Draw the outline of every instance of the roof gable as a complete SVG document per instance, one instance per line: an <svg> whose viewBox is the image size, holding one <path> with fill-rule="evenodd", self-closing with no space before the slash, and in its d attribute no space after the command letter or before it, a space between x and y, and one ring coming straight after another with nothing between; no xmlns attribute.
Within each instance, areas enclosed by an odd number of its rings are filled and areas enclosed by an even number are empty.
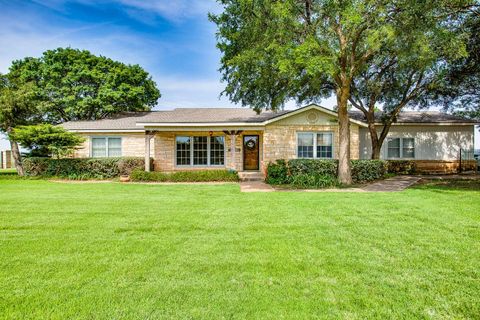
<svg viewBox="0 0 480 320"><path fill-rule="evenodd" d="M265 121L264 124L278 123L301 124L331 124L338 121L338 116L337 112L331 110L320 106L316 104L311 104L304 107L294 110L290 111L278 116ZM350 123L351 122L363 127L368 126L364 122L354 119L350 119Z"/></svg>

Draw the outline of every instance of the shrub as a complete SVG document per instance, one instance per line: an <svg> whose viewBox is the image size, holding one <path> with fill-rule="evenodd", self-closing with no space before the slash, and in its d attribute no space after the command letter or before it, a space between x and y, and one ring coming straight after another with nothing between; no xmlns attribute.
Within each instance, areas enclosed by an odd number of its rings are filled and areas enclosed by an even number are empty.
<svg viewBox="0 0 480 320"><path fill-rule="evenodd" d="M157 182L234 182L239 180L237 172L229 170L212 170L190 171L179 171L171 173L157 172L146 172L142 170L138 169L133 171L130 177L132 181Z"/></svg>
<svg viewBox="0 0 480 320"><path fill-rule="evenodd" d="M411 160L387 160L387 171L388 173L399 174L412 174L416 173L416 165L415 161Z"/></svg>
<svg viewBox="0 0 480 320"><path fill-rule="evenodd" d="M114 178L124 174L128 175L135 169L139 169L144 167L144 158L103 158L59 159L31 157L25 158L23 162L26 175L33 176L59 177L78 180L91 179L97 179Z"/></svg>
<svg viewBox="0 0 480 320"><path fill-rule="evenodd" d="M288 161L288 167L291 175L294 176L301 174L313 174L333 176L336 177L337 173L338 161L336 160L327 160L305 159L293 159Z"/></svg>
<svg viewBox="0 0 480 320"><path fill-rule="evenodd" d="M384 178L387 171L387 166L385 161L381 160L352 160L351 162L352 178L355 183L367 182L379 179Z"/></svg>
<svg viewBox="0 0 480 320"><path fill-rule="evenodd" d="M312 174L300 174L292 176L291 181L291 185L298 188L323 188L337 186L339 181L333 176L328 175Z"/></svg>
<svg viewBox="0 0 480 320"><path fill-rule="evenodd" d="M276 185L287 184L289 183L289 174L287 164L288 163L284 160L278 160L274 163L269 163L267 167L267 174L266 181L267 183Z"/></svg>
<svg viewBox="0 0 480 320"><path fill-rule="evenodd" d="M315 159L294 159L289 161L283 160L277 160L276 163L270 163L267 167L267 183L272 184L288 184L300 188L321 188L334 186L338 185L337 175L338 161L327 159L323 160ZM379 160L352 160L351 164L352 168L352 178L355 183L359 183L383 178L386 173L386 165L385 161Z"/></svg>
<svg viewBox="0 0 480 320"><path fill-rule="evenodd" d="M147 172L143 170L139 169L135 170L133 170L130 176L131 181L135 181L154 182L164 182L168 181L168 176L166 173L160 172Z"/></svg>

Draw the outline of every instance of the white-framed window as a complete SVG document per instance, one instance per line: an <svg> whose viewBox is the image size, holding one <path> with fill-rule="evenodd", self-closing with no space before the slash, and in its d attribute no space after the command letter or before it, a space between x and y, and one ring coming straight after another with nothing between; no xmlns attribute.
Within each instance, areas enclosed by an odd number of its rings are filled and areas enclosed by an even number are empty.
<svg viewBox="0 0 480 320"><path fill-rule="evenodd" d="M414 138L403 138L393 137L387 139L387 158L390 159L403 159L401 158L411 159L415 158L415 142Z"/></svg>
<svg viewBox="0 0 480 320"><path fill-rule="evenodd" d="M91 137L91 157L122 157L122 137Z"/></svg>
<svg viewBox="0 0 480 320"><path fill-rule="evenodd" d="M224 136L176 136L175 144L176 162L176 166L223 166L225 163L225 141Z"/></svg>
<svg viewBox="0 0 480 320"><path fill-rule="evenodd" d="M310 158L329 159L333 158L333 132L297 132L297 158Z"/></svg>

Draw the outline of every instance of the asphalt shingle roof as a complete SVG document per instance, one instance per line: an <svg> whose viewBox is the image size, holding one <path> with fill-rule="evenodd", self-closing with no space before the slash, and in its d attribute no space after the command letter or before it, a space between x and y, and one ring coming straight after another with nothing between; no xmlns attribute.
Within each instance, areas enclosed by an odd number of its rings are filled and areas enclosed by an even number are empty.
<svg viewBox="0 0 480 320"><path fill-rule="evenodd" d="M478 122L478 121L473 120L437 111L405 111L400 113L397 117L396 123L470 123L474 124ZM359 121L366 122L366 118L365 118L363 113L359 111L349 111L350 118L354 119ZM375 117L376 121L380 122L383 114L382 112L376 112Z"/></svg>
<svg viewBox="0 0 480 320"><path fill-rule="evenodd" d="M234 122L237 123L260 123L288 113L296 110L288 110L277 112L265 112L258 114L250 108L178 108L173 110L167 111L133 112L121 113L106 119L91 121L75 121L64 123L63 127L70 130L138 130L143 128L136 123L174 123L189 124L212 123L225 124ZM404 111L397 118L397 123L477 123L475 121L452 115L436 111L425 111L421 112L413 111ZM366 122L362 113L358 111L353 111L349 112L351 119ZM376 117L379 121L382 113L377 113Z"/></svg>

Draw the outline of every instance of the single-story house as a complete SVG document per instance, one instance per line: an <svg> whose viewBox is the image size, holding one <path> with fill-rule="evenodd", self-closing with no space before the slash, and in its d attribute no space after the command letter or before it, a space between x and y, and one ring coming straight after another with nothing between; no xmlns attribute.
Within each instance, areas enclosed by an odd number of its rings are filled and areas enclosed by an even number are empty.
<svg viewBox="0 0 480 320"><path fill-rule="evenodd" d="M74 157L108 157L129 156L153 158L153 169L147 160L146 170L165 171L190 170L218 168L264 172L268 163L280 159L308 158L315 159L334 159L338 157L338 119L335 111L313 104L294 110L257 113L248 108L179 108L168 111L122 113L106 119L94 121L75 121L64 123L64 128L84 135L87 139L75 153ZM473 149L475 121L435 111L405 111L398 116L382 148L381 159L408 159L416 161L419 169L426 171L430 170L447 172L457 170L461 149ZM350 112L351 152L352 159L369 159L371 152L371 144L366 121L360 112Z"/></svg>

